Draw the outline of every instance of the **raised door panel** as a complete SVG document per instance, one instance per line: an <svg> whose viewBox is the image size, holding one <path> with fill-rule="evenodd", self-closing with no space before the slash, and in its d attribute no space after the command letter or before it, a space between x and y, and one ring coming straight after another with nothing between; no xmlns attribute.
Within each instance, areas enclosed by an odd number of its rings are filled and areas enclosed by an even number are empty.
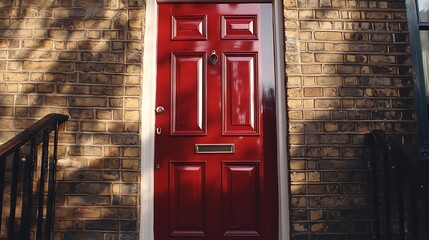
<svg viewBox="0 0 429 240"><path fill-rule="evenodd" d="M255 135L259 134L259 108L260 104L258 96L258 88L257 57L257 53L224 53L224 65L223 69L224 73L223 80L223 98L222 102L223 110L223 121L222 125L224 135Z"/></svg>
<svg viewBox="0 0 429 240"><path fill-rule="evenodd" d="M172 40L207 40L207 17L204 15L199 16L199 15L192 16L172 16Z"/></svg>
<svg viewBox="0 0 429 240"><path fill-rule="evenodd" d="M169 189L170 205L170 224L171 236L205 236L205 187L206 172L204 163L194 163L172 162L170 166L170 185Z"/></svg>
<svg viewBox="0 0 429 240"><path fill-rule="evenodd" d="M257 15L246 16L232 15L230 16L222 16L221 25L222 39L233 39L237 40L250 39L257 39Z"/></svg>
<svg viewBox="0 0 429 240"><path fill-rule="evenodd" d="M172 53L171 70L172 75L171 84L172 89L171 94L172 103L171 120L171 135L202 135L206 134L206 92L205 88L206 84L205 67L205 53Z"/></svg>
<svg viewBox="0 0 429 240"><path fill-rule="evenodd" d="M256 237L260 236L259 231L260 227L259 216L260 218L259 201L260 194L259 187L259 162L241 163L234 163L224 162L222 169L222 191L223 195L222 199L223 205L224 236L239 236Z"/></svg>

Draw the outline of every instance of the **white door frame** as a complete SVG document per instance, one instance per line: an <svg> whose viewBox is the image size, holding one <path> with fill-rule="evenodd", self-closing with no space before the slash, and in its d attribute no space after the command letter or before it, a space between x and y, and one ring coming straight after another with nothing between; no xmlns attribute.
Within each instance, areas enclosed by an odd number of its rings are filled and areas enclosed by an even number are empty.
<svg viewBox="0 0 429 240"><path fill-rule="evenodd" d="M155 131L155 105L157 57L157 53L158 5L157 0L145 0L146 4L145 29L144 42L142 88L141 135L141 196L140 203L141 209L139 218L140 222L140 240L154 240L154 153ZM277 146L278 189L279 199L279 240L288 240L290 235L289 206L289 184L288 171L287 138L287 127L285 93L284 59L284 46L283 7L280 1L274 0L273 5L274 41L274 48L276 88L276 102Z"/></svg>

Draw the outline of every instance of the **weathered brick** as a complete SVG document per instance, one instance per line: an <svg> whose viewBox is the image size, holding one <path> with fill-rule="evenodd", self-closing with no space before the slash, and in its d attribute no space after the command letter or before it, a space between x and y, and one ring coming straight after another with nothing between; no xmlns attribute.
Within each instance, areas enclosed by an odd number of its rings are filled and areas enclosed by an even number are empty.
<svg viewBox="0 0 429 240"><path fill-rule="evenodd" d="M102 149L99 147L79 146L81 147L72 146L70 148L69 146L68 154L72 156L101 156L102 154Z"/></svg>
<svg viewBox="0 0 429 240"><path fill-rule="evenodd" d="M98 132L102 132L106 130L106 123L100 122L82 122L81 125L81 130L83 131Z"/></svg>
<svg viewBox="0 0 429 240"><path fill-rule="evenodd" d="M324 54L315 54L315 58L316 62L327 63L340 63L344 62L343 58L344 58L342 54L322 53Z"/></svg>
<svg viewBox="0 0 429 240"><path fill-rule="evenodd" d="M84 50L99 51L104 51L109 50L110 46L109 47L109 42L103 41L81 41L83 42L79 42L78 46L80 50Z"/></svg>
<svg viewBox="0 0 429 240"><path fill-rule="evenodd" d="M94 97L90 98L88 97L84 98L78 97L73 97L68 100L69 104L69 106L76 107L102 107L106 106L107 102L107 100L106 98Z"/></svg>
<svg viewBox="0 0 429 240"><path fill-rule="evenodd" d="M101 209L99 208L82 208L80 207L75 209L74 215L83 218L97 218L101 217Z"/></svg>
<svg viewBox="0 0 429 240"><path fill-rule="evenodd" d="M49 36L50 37L56 39L85 39L86 35L86 31L80 30L49 30L48 34ZM59 44L61 43L57 43L55 44ZM65 42L64 43L65 45Z"/></svg>
<svg viewBox="0 0 429 240"><path fill-rule="evenodd" d="M111 204L111 198L112 197L108 196L107 196L87 195L89 196L67 196L66 199L66 203L71 206L106 206Z"/></svg>
<svg viewBox="0 0 429 240"><path fill-rule="evenodd" d="M319 19L338 19L339 17L340 16L338 11L336 10L316 10L315 13L315 17Z"/></svg>
<svg viewBox="0 0 429 240"><path fill-rule="evenodd" d="M317 31L314 33L315 39L320 40L337 41L339 41L343 39L342 34L341 32L333 32L335 31L329 32Z"/></svg>
<svg viewBox="0 0 429 240"><path fill-rule="evenodd" d="M63 62L43 61L24 61L23 64L23 69L26 70L42 70L56 72L67 72L74 71L75 69L75 64L71 62Z"/></svg>

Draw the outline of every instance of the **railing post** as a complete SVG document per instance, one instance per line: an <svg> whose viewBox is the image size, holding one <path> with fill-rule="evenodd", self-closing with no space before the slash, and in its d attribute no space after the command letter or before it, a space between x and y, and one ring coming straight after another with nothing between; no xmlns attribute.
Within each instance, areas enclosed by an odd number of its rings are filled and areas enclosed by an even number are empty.
<svg viewBox="0 0 429 240"><path fill-rule="evenodd" d="M10 210L9 219L8 232L8 236L9 240L13 240L16 238L14 237L15 231L15 218L16 206L17 192L19 176L19 168L20 154L20 150L18 149L16 150L15 150L13 158L12 171L11 193L10 200Z"/></svg>
<svg viewBox="0 0 429 240"><path fill-rule="evenodd" d="M384 178L383 183L384 181L384 186L385 194L384 192L385 213L385 223L386 239L392 239L392 235L391 232L392 228L391 219L391 205L390 200L391 202L390 183L390 176L389 155L390 146L383 145L383 162Z"/></svg>
<svg viewBox="0 0 429 240"><path fill-rule="evenodd" d="M0 160L0 232L2 228L2 222L3 204L4 191L5 175L6 157L1 157Z"/></svg>
<svg viewBox="0 0 429 240"><path fill-rule="evenodd" d="M397 174L396 183L397 188L398 206L398 211L400 238L405 240L405 212L404 203L403 184L402 186L403 178L403 172L402 174L403 169L401 168L399 164L397 164L395 169Z"/></svg>
<svg viewBox="0 0 429 240"><path fill-rule="evenodd" d="M52 161L49 168L49 177L48 188L47 211L46 220L45 233L45 240L50 240L52 236L54 212L55 204L56 179L57 158L58 136L58 124L56 124L54 131L54 140L53 138L54 143Z"/></svg>
<svg viewBox="0 0 429 240"><path fill-rule="evenodd" d="M43 214L44 200L45 184L46 176L46 172L48 165L49 140L49 135L48 131L44 131L43 135L42 150L42 154L41 167L39 185L38 211L37 216L37 223L36 240L41 240L43 235L42 236L43 226Z"/></svg>
<svg viewBox="0 0 429 240"><path fill-rule="evenodd" d="M33 190L34 168L35 162L37 158L37 147L34 138L31 142L30 153L27 157L25 163L25 174L23 190L24 195L22 200L23 206L22 204L22 209L21 230L20 237L23 239L30 239L30 233L32 212Z"/></svg>
<svg viewBox="0 0 429 240"><path fill-rule="evenodd" d="M374 226L375 236L375 240L381 240L380 231L380 218L378 198L378 179L377 170L378 172L377 163L377 154L376 152L378 144L376 138L372 133L369 137L370 147L370 165L372 174L373 188L373 201L375 217Z"/></svg>

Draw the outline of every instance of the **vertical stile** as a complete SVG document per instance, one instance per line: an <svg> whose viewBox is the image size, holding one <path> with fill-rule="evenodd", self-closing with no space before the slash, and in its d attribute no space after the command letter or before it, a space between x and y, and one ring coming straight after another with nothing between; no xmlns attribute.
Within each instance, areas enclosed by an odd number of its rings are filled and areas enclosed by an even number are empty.
<svg viewBox="0 0 429 240"><path fill-rule="evenodd" d="M380 240L380 218L378 198L378 193L379 189L378 189L377 160L377 155L376 151L377 149L378 143L376 140L376 136L372 135L370 138L371 145L370 150L371 158L370 163L372 170L373 192L373 199L375 218L374 224L375 240Z"/></svg>
<svg viewBox="0 0 429 240"><path fill-rule="evenodd" d="M5 177L5 173L6 157L2 156L1 158L0 156L0 233L1 235L2 223L2 219L3 205L4 187Z"/></svg>
<svg viewBox="0 0 429 240"><path fill-rule="evenodd" d="M48 160L49 142L49 132L45 130L43 133L42 152L42 156L41 167L39 185L39 193L38 206L37 221L36 240L42 240L43 218L44 199L45 185L46 173Z"/></svg>
<svg viewBox="0 0 429 240"><path fill-rule="evenodd" d="M54 137L53 141L54 141L52 161L49 168L49 174L48 178L49 178L48 188L47 211L45 230L45 240L50 240L52 236L54 212L55 204L55 198L56 176L57 158L58 136L58 122L55 126L54 131Z"/></svg>
<svg viewBox="0 0 429 240"><path fill-rule="evenodd" d="M24 181L23 192L21 222L21 231L20 235L21 239L29 239L30 235L31 222L32 214L33 189L34 168L35 162L37 158L37 147L34 138L31 142L30 153L25 162L25 176Z"/></svg>
<svg viewBox="0 0 429 240"><path fill-rule="evenodd" d="M383 149L383 154L384 176L384 187L385 191L384 195L385 211L385 221L386 239L391 239L391 232L392 228L391 221L391 207L390 180L390 164L389 166L390 155L389 153L390 147L388 144L384 144Z"/></svg>
<svg viewBox="0 0 429 240"><path fill-rule="evenodd" d="M20 150L19 148L14 151L14 153L12 167L12 180L11 185L10 206L9 222L8 231L8 237L10 240L14 240L15 226L16 213L17 195L18 188L19 172Z"/></svg>

